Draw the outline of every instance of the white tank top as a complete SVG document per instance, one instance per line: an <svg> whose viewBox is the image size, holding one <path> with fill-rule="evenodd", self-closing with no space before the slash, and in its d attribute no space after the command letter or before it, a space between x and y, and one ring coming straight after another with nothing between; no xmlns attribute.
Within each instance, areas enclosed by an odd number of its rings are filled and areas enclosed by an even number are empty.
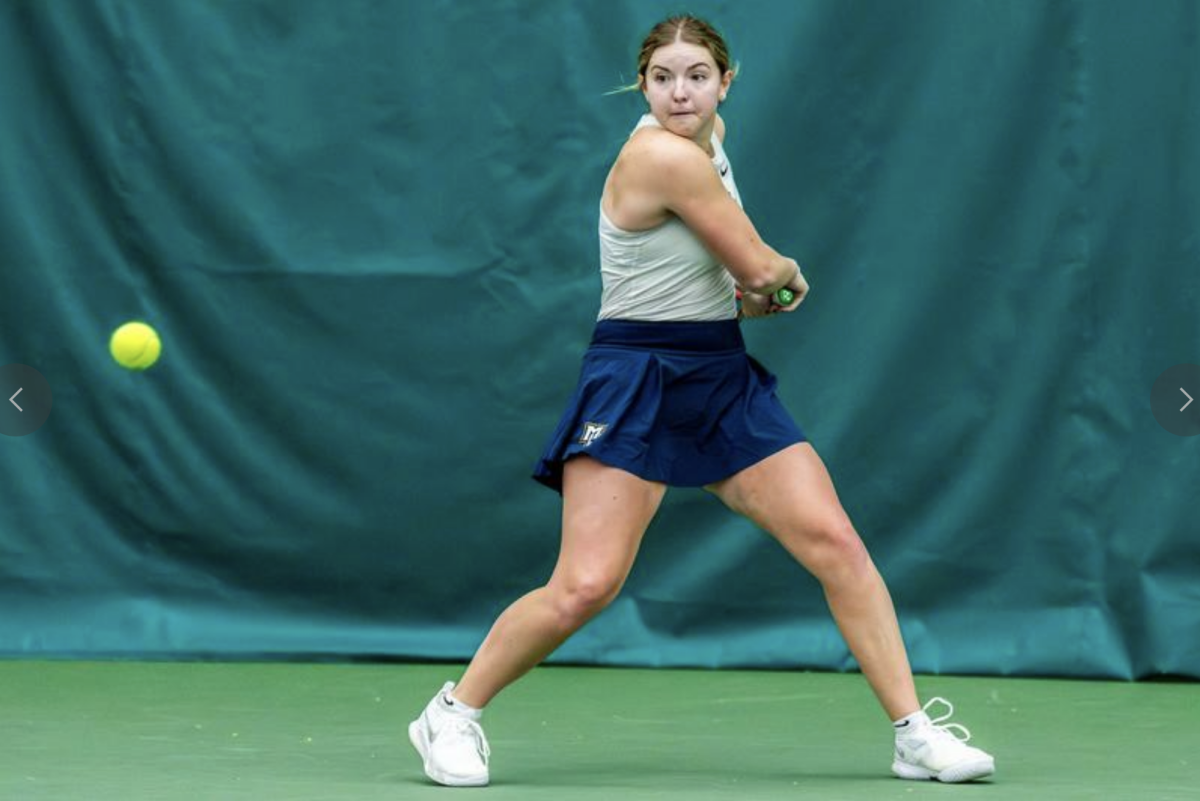
<svg viewBox="0 0 1200 801"><path fill-rule="evenodd" d="M736 319L735 280L682 220L674 216L658 226L642 231L627 231L612 224L601 207L599 215L599 234L602 295L598 319L620 319L650 321L709 321ZM712 138L713 155L712 162L728 192L740 206L741 201L728 158L714 130ZM639 120L634 130L659 123L649 113Z"/></svg>

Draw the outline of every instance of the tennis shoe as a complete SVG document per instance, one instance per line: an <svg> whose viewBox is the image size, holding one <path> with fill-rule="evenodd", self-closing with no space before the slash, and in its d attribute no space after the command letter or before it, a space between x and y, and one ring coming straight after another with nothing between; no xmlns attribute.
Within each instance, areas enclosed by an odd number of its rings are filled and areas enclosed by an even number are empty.
<svg viewBox="0 0 1200 801"><path fill-rule="evenodd" d="M456 709L448 697L454 686L454 682L447 682L408 729L410 741L421 757L425 774L437 784L459 787L486 786L489 781L488 762L491 751L480 724L460 708Z"/></svg>
<svg viewBox="0 0 1200 801"><path fill-rule="evenodd" d="M980 749L965 744L971 737L969 730L959 724L946 722L953 713L953 705L941 697L931 699L921 710L927 713L933 703L942 703L948 711L940 717L930 719L926 713L921 721L909 725L911 731L897 732L892 770L897 777L918 780L935 780L948 783L966 782L990 776L994 773L994 757Z"/></svg>

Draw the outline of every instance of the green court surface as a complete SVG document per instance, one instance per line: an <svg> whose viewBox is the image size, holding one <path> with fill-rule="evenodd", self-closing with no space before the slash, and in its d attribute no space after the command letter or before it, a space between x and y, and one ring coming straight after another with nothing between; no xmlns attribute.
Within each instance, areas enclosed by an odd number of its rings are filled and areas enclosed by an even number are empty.
<svg viewBox="0 0 1200 801"><path fill-rule="evenodd" d="M0 800L41 799L444 799L469 796L487 801L687 799L981 799L1149 801L1200 798L1200 683L1129 683L1001 678L918 677L922 696L945 695L958 707L954 719L972 728L974 743L996 754L997 775L984 783L953 786L891 778L889 726L859 675L742 671L693 671L542 667L495 700L483 720L492 745L492 786L485 789L447 789L428 784L405 736L407 723L446 679L457 678L461 666L359 664L60 662L0 661Z"/></svg>

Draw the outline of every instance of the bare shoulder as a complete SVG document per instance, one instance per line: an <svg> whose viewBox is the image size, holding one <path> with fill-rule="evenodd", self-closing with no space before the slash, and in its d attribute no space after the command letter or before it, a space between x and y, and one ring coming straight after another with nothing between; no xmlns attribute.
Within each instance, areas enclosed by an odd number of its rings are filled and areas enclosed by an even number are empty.
<svg viewBox="0 0 1200 801"><path fill-rule="evenodd" d="M659 177L674 179L690 173L705 174L712 171L710 158L696 143L665 130L657 129L646 129L638 132L625 146L620 157L630 167L636 167L639 173L646 177Z"/></svg>
<svg viewBox="0 0 1200 801"><path fill-rule="evenodd" d="M726 132L726 126L724 120L718 113L715 118L714 130L720 142L724 143Z"/></svg>
<svg viewBox="0 0 1200 801"><path fill-rule="evenodd" d="M627 230L644 230L661 224L672 214L678 196L703 192L707 181L721 186L707 154L694 142L664 130L648 128L639 131L625 143L607 179L602 199L602 210L614 224Z"/></svg>

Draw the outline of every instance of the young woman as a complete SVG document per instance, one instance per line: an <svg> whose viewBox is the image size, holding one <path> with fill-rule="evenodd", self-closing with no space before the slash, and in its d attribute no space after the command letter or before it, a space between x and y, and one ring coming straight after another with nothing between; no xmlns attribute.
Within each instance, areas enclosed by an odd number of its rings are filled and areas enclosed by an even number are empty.
<svg viewBox="0 0 1200 801"><path fill-rule="evenodd" d="M488 744L479 723L481 711L495 695L540 662L617 596L633 564L643 535L670 486L702 486L767 532L820 581L833 617L895 730L894 773L900 777L958 782L990 775L994 769L992 756L964 744L942 717L932 721L919 702L889 592L841 505L821 460L775 397L775 378L746 354L737 317L755 318L794 311L810 289L796 262L764 243L743 210L722 143L725 132L718 110L735 77L725 42L710 25L692 16L669 18L652 29L640 50L637 85L650 107L623 147L606 179L599 212L602 294L599 318L574 396L536 470L535 478L563 495L562 541L558 561L547 584L518 599L499 617L457 685L448 681L408 730L429 777L442 785L476 786L488 783ZM778 303L776 291L786 288L794 294L788 303Z"/></svg>

